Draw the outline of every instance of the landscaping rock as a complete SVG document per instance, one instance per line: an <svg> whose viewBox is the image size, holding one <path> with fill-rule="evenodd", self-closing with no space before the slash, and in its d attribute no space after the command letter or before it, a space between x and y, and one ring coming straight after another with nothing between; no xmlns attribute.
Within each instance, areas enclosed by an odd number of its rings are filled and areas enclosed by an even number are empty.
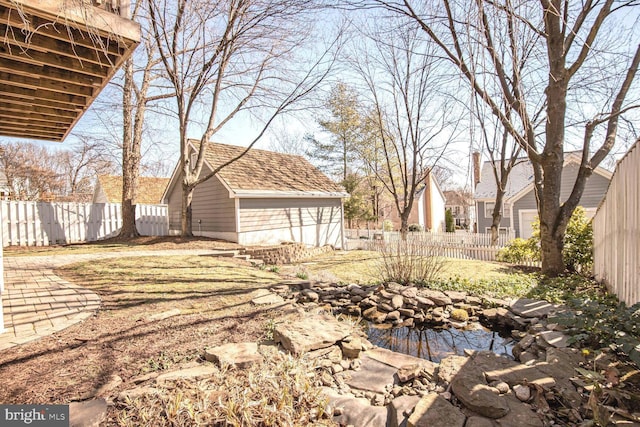
<svg viewBox="0 0 640 427"><path fill-rule="evenodd" d="M463 427L465 423L466 417L460 410L445 399L435 393L431 393L422 397L414 409L407 422L407 427L429 427L436 426L459 427Z"/></svg>
<svg viewBox="0 0 640 427"><path fill-rule="evenodd" d="M97 397L107 397L108 394L122 384L123 380L119 375L112 374L105 383L96 390L93 395Z"/></svg>
<svg viewBox="0 0 640 427"><path fill-rule="evenodd" d="M255 363L260 363L263 361L263 357L258 351L258 344L256 343L244 342L246 343L231 343L211 348L205 349L205 358L206 360L217 364L218 366L227 365L240 368L245 368Z"/></svg>
<svg viewBox="0 0 640 427"><path fill-rule="evenodd" d="M415 378L420 376L422 369L421 364L414 364L410 365L406 365L400 368L397 373L398 379L400 383L405 383L414 379Z"/></svg>
<svg viewBox="0 0 640 427"><path fill-rule="evenodd" d="M496 393L496 390L486 384L484 374L486 361L482 360L482 356L478 359L479 352L473 357L471 357L469 361L461 367L458 373L453 379L451 383L451 390L460 401L469 409L480 415L490 418L500 418L506 415L509 411L509 407L504 397Z"/></svg>
<svg viewBox="0 0 640 427"><path fill-rule="evenodd" d="M274 331L274 340L282 344L285 349L294 354L299 355L312 350L328 347L342 340L352 332L352 327L342 322L337 321L334 317L326 315L316 315L297 319L296 321L290 321L283 323L277 325Z"/></svg>
<svg viewBox="0 0 640 427"><path fill-rule="evenodd" d="M454 303L466 301L467 296L466 292L449 290L444 292L446 296L448 296L451 300Z"/></svg>
<svg viewBox="0 0 640 427"><path fill-rule="evenodd" d="M395 375L398 369L388 364L379 361L367 356L367 351L361 358L361 365L359 370L352 373L350 378L345 381L350 387L364 391L379 393L384 393L388 386L392 386L396 382Z"/></svg>
<svg viewBox="0 0 640 427"><path fill-rule="evenodd" d="M396 310L395 311L389 312L386 317L386 321L388 321L392 322L400 320L401 316L400 312Z"/></svg>
<svg viewBox="0 0 640 427"><path fill-rule="evenodd" d="M415 287L407 287L400 292L400 293L403 297L407 298L412 299L416 298L418 294L418 289Z"/></svg>
<svg viewBox="0 0 640 427"><path fill-rule="evenodd" d="M452 305L452 300L447 295L440 291L425 289L427 290L422 290L422 296L434 302L436 305L441 306Z"/></svg>
<svg viewBox="0 0 640 427"><path fill-rule="evenodd" d="M363 344L361 339L356 337L348 341L344 341L341 343L342 351L343 356L349 359L357 359L359 356L363 348Z"/></svg>
<svg viewBox="0 0 640 427"><path fill-rule="evenodd" d="M105 421L107 413L107 403L105 399L101 398L82 402L71 402L69 405L69 427L98 427Z"/></svg>
<svg viewBox="0 0 640 427"><path fill-rule="evenodd" d="M433 376L439 364L437 364L427 360L395 352L381 348L377 348L365 352L364 355L370 358L386 364L395 368L400 369L406 366L419 365L428 376Z"/></svg>
<svg viewBox="0 0 640 427"><path fill-rule="evenodd" d="M120 392L117 397L117 401L125 402L128 400L132 400L148 395L155 395L162 394L163 390L158 388L145 386L146 387L138 387Z"/></svg>
<svg viewBox="0 0 640 427"><path fill-rule="evenodd" d="M441 382L450 383L455 377L463 366L469 361L468 357L454 355L445 358L441 360L439 365L438 372L438 377Z"/></svg>
<svg viewBox="0 0 640 427"><path fill-rule="evenodd" d="M558 310L558 305L552 304L543 300L537 300L525 298L520 298L510 304L509 309L518 316L529 318L545 318L554 313Z"/></svg>
<svg viewBox="0 0 640 427"><path fill-rule="evenodd" d="M267 292L262 292L256 291L254 296L251 301L255 305L269 305L280 304L284 303L284 299L279 295L272 293L267 290L259 290Z"/></svg>
<svg viewBox="0 0 640 427"><path fill-rule="evenodd" d="M327 388L323 388L323 392L327 398L331 407L335 408L333 420L341 425L381 427L386 427L387 421L387 408L379 406L372 406L366 398L357 398L353 396L343 395L337 394L334 390Z"/></svg>
<svg viewBox="0 0 640 427"><path fill-rule="evenodd" d="M404 298L400 295L394 295L392 299L391 300L391 305L395 311L396 310L402 308L404 303Z"/></svg>
<svg viewBox="0 0 640 427"><path fill-rule="evenodd" d="M530 406L521 402L513 396L507 395L506 394L505 399L509 407L507 415L495 421L498 426L511 427L517 426L518 427L543 427L544 424L538 414L530 408Z"/></svg>
<svg viewBox="0 0 640 427"><path fill-rule="evenodd" d="M523 402L527 402L531 397L531 391L529 387L525 385L516 384L513 388L514 393L517 398L521 401Z"/></svg>
<svg viewBox="0 0 640 427"><path fill-rule="evenodd" d="M156 383L161 384L178 380L178 379L193 380L197 380L209 377L219 372L218 368L214 365L209 363L191 367L172 371L159 375L156 379Z"/></svg>
<svg viewBox="0 0 640 427"><path fill-rule="evenodd" d="M569 337L561 332L547 330L540 332L537 336L537 343L546 348L551 347L560 348L564 348L568 347L568 341Z"/></svg>
<svg viewBox="0 0 640 427"><path fill-rule="evenodd" d="M388 422L388 427L406 427L408 419L417 404L420 400L420 396L410 396L406 395L404 396L396 397L388 406L389 413Z"/></svg>
<svg viewBox="0 0 640 427"><path fill-rule="evenodd" d="M495 423L490 419L483 417L477 416L468 417L464 427L495 427Z"/></svg>

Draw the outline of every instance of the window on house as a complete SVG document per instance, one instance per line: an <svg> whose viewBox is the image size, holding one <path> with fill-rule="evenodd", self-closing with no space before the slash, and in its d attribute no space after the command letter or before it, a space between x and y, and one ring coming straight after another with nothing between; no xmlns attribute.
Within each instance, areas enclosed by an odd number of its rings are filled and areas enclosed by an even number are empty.
<svg viewBox="0 0 640 427"><path fill-rule="evenodd" d="M504 218L509 218L510 216L511 205L508 203L504 203L503 205L502 214Z"/></svg>
<svg viewBox="0 0 640 427"><path fill-rule="evenodd" d="M485 202L485 218L492 218L493 211L495 204L496 203L490 202Z"/></svg>
<svg viewBox="0 0 640 427"><path fill-rule="evenodd" d="M498 230L499 235L507 235L509 232L509 228L507 227L499 227ZM491 227L486 227L485 229L485 233L490 234L491 232Z"/></svg>
<svg viewBox="0 0 640 427"><path fill-rule="evenodd" d="M195 169L197 161L198 156L197 152L193 152L192 154L191 152L191 156L190 160L191 164L190 165L192 170Z"/></svg>

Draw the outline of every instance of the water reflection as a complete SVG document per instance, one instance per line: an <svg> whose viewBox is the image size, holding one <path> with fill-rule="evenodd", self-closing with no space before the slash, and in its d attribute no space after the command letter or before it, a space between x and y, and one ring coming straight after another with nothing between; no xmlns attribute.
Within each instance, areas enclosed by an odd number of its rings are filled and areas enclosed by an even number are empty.
<svg viewBox="0 0 640 427"><path fill-rule="evenodd" d="M464 355L464 350L487 350L495 353L512 357L511 351L515 343L510 337L503 337L497 332L489 330L477 324L465 330L453 328L410 328L406 327L394 328L389 328L384 325L365 324L365 330L371 343L390 350L426 359L435 362L452 355Z"/></svg>

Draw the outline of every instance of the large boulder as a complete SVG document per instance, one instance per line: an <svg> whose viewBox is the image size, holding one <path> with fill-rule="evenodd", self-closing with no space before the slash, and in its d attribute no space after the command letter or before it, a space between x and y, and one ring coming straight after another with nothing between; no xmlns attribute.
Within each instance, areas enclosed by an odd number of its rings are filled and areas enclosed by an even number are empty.
<svg viewBox="0 0 640 427"><path fill-rule="evenodd" d="M340 322L331 316L325 315L316 315L297 319L294 321L288 321L277 325L274 331L274 340L282 345L285 349L294 354L300 355L309 351L331 346L347 337L352 331L352 327L343 322Z"/></svg>
<svg viewBox="0 0 640 427"><path fill-rule="evenodd" d="M463 427L465 423L466 417L460 410L438 394L434 393L430 393L422 397L414 409L407 422L407 427L429 427L436 426L459 427Z"/></svg>
<svg viewBox="0 0 640 427"><path fill-rule="evenodd" d="M255 363L262 363L263 357L258 351L258 347L257 343L246 342L244 343L230 343L215 347L205 349L205 356L206 360L215 363L219 366L226 365L242 368L247 367Z"/></svg>

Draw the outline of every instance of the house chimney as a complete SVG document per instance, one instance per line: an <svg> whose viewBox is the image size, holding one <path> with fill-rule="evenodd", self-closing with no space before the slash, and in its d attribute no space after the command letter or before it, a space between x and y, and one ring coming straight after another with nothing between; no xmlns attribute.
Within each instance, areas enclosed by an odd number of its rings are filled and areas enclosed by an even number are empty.
<svg viewBox="0 0 640 427"><path fill-rule="evenodd" d="M476 151L472 153L473 159L473 168L474 186L474 190L477 186L477 185L480 181L480 177L481 171L480 164L481 156L480 152Z"/></svg>

